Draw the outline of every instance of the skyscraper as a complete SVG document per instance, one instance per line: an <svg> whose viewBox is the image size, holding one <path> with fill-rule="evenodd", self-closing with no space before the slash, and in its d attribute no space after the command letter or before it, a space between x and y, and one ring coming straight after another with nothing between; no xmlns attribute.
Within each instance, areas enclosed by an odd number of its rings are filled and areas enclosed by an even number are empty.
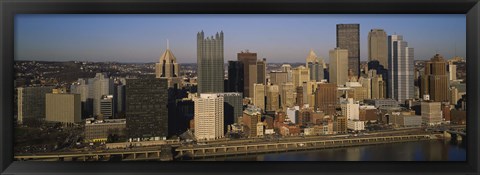
<svg viewBox="0 0 480 175"><path fill-rule="evenodd" d="M127 79L126 88L126 117L127 137L135 141L144 140L159 140L168 136L168 111L167 107L168 99L168 83L166 79L159 79L152 77L151 78L133 79Z"/></svg>
<svg viewBox="0 0 480 175"><path fill-rule="evenodd" d="M257 72L256 70L257 78L256 83L262 84L266 85L266 58L262 58L264 59L257 61Z"/></svg>
<svg viewBox="0 0 480 175"><path fill-rule="evenodd" d="M448 91L449 85L449 80L448 75L446 70L447 68L447 62L441 55L437 54L425 63L424 73L422 77L421 89L420 96L426 95L426 94L430 96L430 100L437 102L445 102L449 101L449 95Z"/></svg>
<svg viewBox="0 0 480 175"><path fill-rule="evenodd" d="M384 67L388 67L388 61L387 36L386 32L382 29L371 29L371 30L368 35L368 61L378 60L380 64L384 66Z"/></svg>
<svg viewBox="0 0 480 175"><path fill-rule="evenodd" d="M212 36L205 38L203 30L197 34L197 57L198 93L213 93L224 92L224 49L223 45L224 43L224 38L223 31L219 33L217 32L215 36L216 37Z"/></svg>
<svg viewBox="0 0 480 175"><path fill-rule="evenodd" d="M228 87L226 91L229 92L244 92L244 67L242 62L238 61L228 61L228 80L227 87Z"/></svg>
<svg viewBox="0 0 480 175"><path fill-rule="evenodd" d="M407 42L403 40L403 36L399 35L392 35L388 37L388 56L389 60L388 77L388 92L390 93L389 97L394 99L401 103L403 103L406 99L410 99L414 98L414 49L409 47Z"/></svg>
<svg viewBox="0 0 480 175"><path fill-rule="evenodd" d="M335 45L339 48L348 50L348 69L353 71L352 72L355 77L356 76L360 75L360 71L359 67L360 63L360 24L337 24L337 31L336 29L337 45Z"/></svg>
<svg viewBox="0 0 480 175"><path fill-rule="evenodd" d="M257 82L257 68L256 64L257 60L257 53L252 53L247 50L239 53L237 53L237 58L243 67L243 89L244 97L252 97L253 95L253 84Z"/></svg>
<svg viewBox="0 0 480 175"><path fill-rule="evenodd" d="M226 132L228 128L227 126L232 124L234 123L238 123L238 117L242 117L243 105L242 99L243 99L242 93L232 92L230 93L219 93L219 95L223 97L224 101L224 132Z"/></svg>
<svg viewBox="0 0 480 175"><path fill-rule="evenodd" d="M338 86L343 86L348 80L348 50L344 49L336 48L334 50L330 50L329 52L330 58L329 72L330 76L330 83L334 83Z"/></svg>
<svg viewBox="0 0 480 175"><path fill-rule="evenodd" d="M64 124L68 124L77 123L81 122L81 103L80 94L55 93L47 93L45 96L45 103L46 107L45 111L46 115L45 121L60 122Z"/></svg>
<svg viewBox="0 0 480 175"><path fill-rule="evenodd" d="M168 81L168 86L173 88L176 84L178 88L179 87L181 86L181 81L179 73L179 68L180 68L176 60L176 58L169 48L169 44L167 42L167 48L166 50L161 56L158 63L156 63L156 78L160 78L167 79Z"/></svg>
<svg viewBox="0 0 480 175"><path fill-rule="evenodd" d="M200 96L194 98L194 122L195 122L194 126L195 138L199 140L212 140L224 137L224 96L214 93L209 93L207 94L200 94Z"/></svg>
<svg viewBox="0 0 480 175"><path fill-rule="evenodd" d="M292 78L292 69L291 65L287 64L283 64L281 67L281 69L283 72L287 72L287 82L291 82L293 81Z"/></svg>
<svg viewBox="0 0 480 175"><path fill-rule="evenodd" d="M252 98L253 102L254 105L262 110L265 110L265 88L266 90L265 85L261 84L254 84L253 87L254 87L253 100Z"/></svg>
<svg viewBox="0 0 480 175"><path fill-rule="evenodd" d="M266 105L266 111L274 111L278 110L280 106L279 105L280 101L279 100L279 86L277 85L268 85L266 89L266 100L267 98Z"/></svg>
<svg viewBox="0 0 480 175"><path fill-rule="evenodd" d="M306 65L309 70L309 75L310 73L309 80L318 81L316 82L323 80L324 78L324 74L323 59L317 57L317 56L313 50L310 50L309 54L306 59Z"/></svg>
<svg viewBox="0 0 480 175"><path fill-rule="evenodd" d="M279 86L284 83L287 83L288 79L288 76L287 72L277 71L271 71L269 75L270 75L270 83L277 85L279 85Z"/></svg>

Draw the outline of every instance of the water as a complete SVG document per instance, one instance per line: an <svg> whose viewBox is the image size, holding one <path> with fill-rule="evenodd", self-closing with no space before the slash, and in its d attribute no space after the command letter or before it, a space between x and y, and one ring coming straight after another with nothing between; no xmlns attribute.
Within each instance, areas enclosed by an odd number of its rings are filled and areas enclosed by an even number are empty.
<svg viewBox="0 0 480 175"><path fill-rule="evenodd" d="M245 156L213 158L209 159L201 159L204 161L466 161L466 148L465 144L461 144L439 140L431 140L429 141L424 141L373 145L353 147L318 150L278 153L251 155Z"/></svg>

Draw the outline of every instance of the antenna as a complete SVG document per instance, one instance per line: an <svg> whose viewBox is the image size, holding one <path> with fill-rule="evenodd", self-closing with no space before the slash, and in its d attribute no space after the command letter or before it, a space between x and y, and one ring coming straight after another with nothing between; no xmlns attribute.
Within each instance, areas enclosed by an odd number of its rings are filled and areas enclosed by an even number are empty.
<svg viewBox="0 0 480 175"><path fill-rule="evenodd" d="M169 49L169 40L167 38L167 49Z"/></svg>

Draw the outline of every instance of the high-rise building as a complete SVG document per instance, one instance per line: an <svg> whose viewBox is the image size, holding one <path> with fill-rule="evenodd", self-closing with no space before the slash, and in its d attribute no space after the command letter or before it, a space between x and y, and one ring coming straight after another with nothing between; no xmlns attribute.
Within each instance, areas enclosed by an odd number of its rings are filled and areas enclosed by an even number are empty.
<svg viewBox="0 0 480 175"><path fill-rule="evenodd" d="M17 113L18 111L17 117L18 123L22 123L24 119L30 118L41 119L45 119L45 109L46 107L45 102L45 98L47 93L51 93L54 87L18 87L17 90L17 99L18 97L17 104L18 108Z"/></svg>
<svg viewBox="0 0 480 175"><path fill-rule="evenodd" d="M115 105L115 101L114 100L113 95L103 95L100 101L100 106L101 114L104 119L110 119L114 118Z"/></svg>
<svg viewBox="0 0 480 175"><path fill-rule="evenodd" d="M301 86L297 86L295 90L297 91L295 91L296 93L296 100L295 104L296 106L300 106L303 107L305 103L304 101L303 94L304 94L303 91L303 87Z"/></svg>
<svg viewBox="0 0 480 175"><path fill-rule="evenodd" d="M81 122L81 99L80 94L53 93L48 93L45 95L46 113L46 121L59 122L65 124L70 124L77 123Z"/></svg>
<svg viewBox="0 0 480 175"><path fill-rule="evenodd" d="M254 105L262 110L265 110L265 88L266 90L265 85L261 84L257 84L255 83L253 87L254 91L253 96L253 103Z"/></svg>
<svg viewBox="0 0 480 175"><path fill-rule="evenodd" d="M215 93L224 92L224 36L223 31L219 33L217 32L215 36L212 36L205 38L203 30L197 34L197 69L198 81L197 79L198 87L197 93Z"/></svg>
<svg viewBox="0 0 480 175"><path fill-rule="evenodd" d="M280 103L279 96L279 86L277 85L268 85L266 88L266 111L275 111L279 109L280 108L279 103Z"/></svg>
<svg viewBox="0 0 480 175"><path fill-rule="evenodd" d="M244 67L242 62L238 61L228 61L228 83L227 87L228 87L226 91L229 92L244 92Z"/></svg>
<svg viewBox="0 0 480 175"><path fill-rule="evenodd" d="M213 140L218 139L224 137L224 96L214 93L210 93L208 94L200 94L200 96L194 98L195 111L194 122L195 120L194 128L195 138L198 140Z"/></svg>
<svg viewBox="0 0 480 175"><path fill-rule="evenodd" d="M167 79L168 81L168 85L170 88L177 87L181 87L182 85L181 76L180 78L179 70L180 66L177 62L176 58L169 48L169 44L167 42L167 48L166 50L161 56L158 63L156 63L156 78L160 78Z"/></svg>
<svg viewBox="0 0 480 175"><path fill-rule="evenodd" d="M456 80L457 78L456 74L457 66L451 62L449 62L448 66L449 80Z"/></svg>
<svg viewBox="0 0 480 175"><path fill-rule="evenodd" d="M348 70L351 70L354 76L358 76L360 75L360 71L359 67L360 63L360 24L337 24L336 36L337 38L337 43L336 47L339 48L348 50Z"/></svg>
<svg viewBox="0 0 480 175"><path fill-rule="evenodd" d="M295 89L293 83L285 83L280 85L280 95L281 107L284 109L288 109L286 108L290 107L294 106L295 102L294 95Z"/></svg>
<svg viewBox="0 0 480 175"><path fill-rule="evenodd" d="M107 74L105 73L97 73L95 77L88 80L89 88L89 96L92 97L93 101L93 116L97 116L101 114L100 108L101 109L100 103L102 96L106 95L110 95L113 94L114 90L114 84L113 79L108 78Z"/></svg>
<svg viewBox="0 0 480 175"><path fill-rule="evenodd" d="M230 124L238 123L238 118L242 116L243 108L243 103L242 101L243 97L242 93L233 92L231 93L218 93L218 95L223 97L224 101L224 132L226 132L228 128L227 126L232 125Z"/></svg>
<svg viewBox="0 0 480 175"><path fill-rule="evenodd" d="M384 66L384 67L388 67L388 61L387 36L386 32L382 29L371 29L371 30L368 35L368 59L369 61L378 60L380 64Z"/></svg>
<svg viewBox="0 0 480 175"><path fill-rule="evenodd" d="M318 81L320 81L324 79L324 69L323 64L324 66L323 59L317 57L317 56L313 50L310 50L309 54L306 59L306 66L309 70L309 75L310 73L309 80L320 82Z"/></svg>
<svg viewBox="0 0 480 175"><path fill-rule="evenodd" d="M291 65L287 64L283 64L281 67L281 69L283 72L287 72L287 82L291 82L293 81L292 78L293 80L292 73L292 69Z"/></svg>
<svg viewBox="0 0 480 175"><path fill-rule="evenodd" d="M421 87L420 96L426 95L430 95L430 100L438 102L445 102L449 101L449 94L448 92L449 80L447 72L447 62L441 55L437 54L425 63L424 73L421 79L422 79Z"/></svg>
<svg viewBox="0 0 480 175"><path fill-rule="evenodd" d="M257 79L257 53L252 53L247 50L239 53L237 53L237 58L243 67L243 89L244 97L253 97L253 84L256 83Z"/></svg>
<svg viewBox="0 0 480 175"><path fill-rule="evenodd" d="M309 74L309 70L304 66L300 66L295 68L292 70L292 76L293 82L295 86L296 87L303 86L303 82L308 82L310 78Z"/></svg>
<svg viewBox="0 0 480 175"><path fill-rule="evenodd" d="M328 82L336 84L338 86L343 86L348 80L348 71L349 51L345 49L335 48L334 50L330 50L329 53L330 57L329 74L330 77Z"/></svg>
<svg viewBox="0 0 480 175"><path fill-rule="evenodd" d="M368 61L368 70L375 70L378 78L380 75L384 83L384 94L383 98L388 98L389 92L387 87L388 83L388 71L383 65L382 66L378 60ZM375 93L374 91L373 93Z"/></svg>
<svg viewBox="0 0 480 175"><path fill-rule="evenodd" d="M256 70L257 78L256 83L261 84L267 85L266 84L266 58L262 58L264 59L257 61L257 72Z"/></svg>
<svg viewBox="0 0 480 175"><path fill-rule="evenodd" d="M319 84L318 84L315 96L316 101L315 102L315 110L323 111L325 114L332 115L336 113L337 99L337 85L333 83L321 83Z"/></svg>
<svg viewBox="0 0 480 175"><path fill-rule="evenodd" d="M377 74L377 71L374 69L370 70L369 69L368 75L371 79L371 99L382 99L386 98L386 83L383 79L383 78L382 74Z"/></svg>
<svg viewBox="0 0 480 175"><path fill-rule="evenodd" d="M152 78L132 79L127 79L126 88L126 117L127 137L134 141L145 140L156 140L165 139L168 135L168 111L167 107L168 99L168 80L151 77Z"/></svg>
<svg viewBox="0 0 480 175"><path fill-rule="evenodd" d="M279 85L279 86L283 84L283 83L287 83L288 81L288 74L287 72L279 71L271 71L269 75L270 75L270 83L275 85Z"/></svg>
<svg viewBox="0 0 480 175"><path fill-rule="evenodd" d="M89 89L94 87L88 84L88 80L84 79L78 79L78 81L74 83L70 86L70 92L74 94L80 94L81 98L82 118L88 118L91 116L93 116L93 97Z"/></svg>
<svg viewBox="0 0 480 175"><path fill-rule="evenodd" d="M394 99L401 103L403 103L405 100L414 98L414 49L408 46L407 42L403 40L403 36L399 35L392 35L388 37L388 63L388 89L389 97Z"/></svg>
<svg viewBox="0 0 480 175"><path fill-rule="evenodd" d="M125 87L127 86L123 85L117 85L116 88L116 112L117 114L124 113L125 111Z"/></svg>

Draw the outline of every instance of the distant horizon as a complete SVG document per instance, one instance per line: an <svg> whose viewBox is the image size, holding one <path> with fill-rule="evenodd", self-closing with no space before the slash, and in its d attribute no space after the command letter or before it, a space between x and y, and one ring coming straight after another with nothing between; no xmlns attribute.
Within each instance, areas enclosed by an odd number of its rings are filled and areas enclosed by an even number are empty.
<svg viewBox="0 0 480 175"><path fill-rule="evenodd" d="M15 16L15 60L48 61L78 61L132 63L156 63L167 47L167 39L170 43L170 47L178 62L183 64L196 63L196 33L203 30L207 37L223 30L225 38L224 62L237 59L236 54L244 50L249 50L258 54L258 59L266 58L268 63L304 63L310 49L314 51L329 64L328 51L336 47L336 24L360 23L360 61L368 61L368 31L377 28L384 29L389 36L393 34L402 35L409 46L415 49L415 60L428 60L437 53L442 55L446 59L458 56L465 58L466 54L466 18L463 14L413 15L302 15L298 14L280 15L276 14L268 15L261 14L253 15L185 15L181 14L137 15L85 15L63 14L21 14Z"/></svg>

